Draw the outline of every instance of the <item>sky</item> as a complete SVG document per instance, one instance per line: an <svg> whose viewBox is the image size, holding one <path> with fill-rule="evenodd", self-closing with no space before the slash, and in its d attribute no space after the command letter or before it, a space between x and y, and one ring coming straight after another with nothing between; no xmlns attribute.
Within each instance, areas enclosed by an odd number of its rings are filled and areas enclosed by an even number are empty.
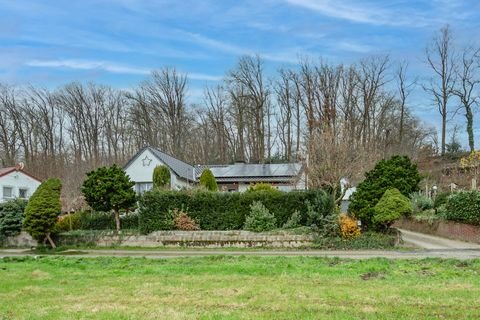
<svg viewBox="0 0 480 320"><path fill-rule="evenodd" d="M480 1L474 0L334 0L106 0L85 0L79 1L57 0L0 0L0 82L16 85L32 84L52 89L73 81L101 83L124 89L134 87L147 77L151 70L169 66L189 75L189 101L194 102L200 99L205 85L214 85L234 66L240 55L259 54L265 61L267 73L274 74L280 67L295 67L301 58L319 58L332 63L352 63L370 55L390 55L392 61L408 60L410 76L425 79L430 75L425 63L425 47L432 37L443 25L450 24L457 46L480 45ZM408 103L416 114L429 125L440 127L440 119L421 87L417 86ZM466 145L462 114L449 124L460 123L462 144ZM476 137L480 143L480 125L476 125Z"/></svg>

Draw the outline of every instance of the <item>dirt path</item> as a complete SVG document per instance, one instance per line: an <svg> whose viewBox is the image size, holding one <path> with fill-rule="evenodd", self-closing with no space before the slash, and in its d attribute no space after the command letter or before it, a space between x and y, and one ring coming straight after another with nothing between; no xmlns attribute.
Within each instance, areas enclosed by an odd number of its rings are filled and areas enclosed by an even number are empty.
<svg viewBox="0 0 480 320"><path fill-rule="evenodd" d="M193 249L177 250L132 250L90 249L88 250L68 250L55 256L72 257L80 257L84 258L93 257L142 257L154 259L201 256L216 256L220 255L231 256L298 256L321 257L334 257L356 259L381 258L398 259L448 258L463 259L480 259L480 250L476 249L441 249L427 250L423 249L399 250L359 250L337 251L311 250L239 250L237 251L216 249L214 250L197 250ZM4 257L21 256L40 256L40 255L32 253L27 250L0 250L0 258Z"/></svg>
<svg viewBox="0 0 480 320"><path fill-rule="evenodd" d="M448 239L430 235L414 232L402 229L398 229L401 231L403 241L407 244L409 244L419 248L426 249L434 249L432 250L441 249L475 249L480 250L480 245L478 244L471 243Z"/></svg>

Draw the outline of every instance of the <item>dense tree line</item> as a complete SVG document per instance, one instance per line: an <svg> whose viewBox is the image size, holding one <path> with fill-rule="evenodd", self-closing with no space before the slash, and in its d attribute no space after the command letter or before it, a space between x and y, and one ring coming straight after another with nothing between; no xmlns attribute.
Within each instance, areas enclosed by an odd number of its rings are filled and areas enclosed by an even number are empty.
<svg viewBox="0 0 480 320"><path fill-rule="evenodd" d="M267 76L264 63L259 56L243 56L225 76L223 81L205 88L203 100L193 105L186 102L189 91L187 75L178 72L173 68L164 68L153 72L145 81L135 88L125 91L98 84L71 83L55 90L49 90L37 87L17 87L4 84L0 88L0 159L2 166L12 165L18 161L24 161L29 170L40 177L61 177L64 181L65 197L72 198L79 193L79 186L86 172L97 167L114 163L122 165L142 146L151 145L191 163L228 163L239 160L256 163L298 161L305 163L311 185L329 185L336 188L341 177L352 178L370 168L377 160L393 154L405 154L415 158L421 151L432 153L444 151L444 134L442 134L442 145L438 146L435 130L427 127L413 114L409 95L417 84L409 72L408 63L396 63L387 56L371 56L350 65L334 64L319 60L304 60L294 67L281 69L273 75ZM472 128L473 108L477 101L478 52L473 49L465 50L463 55L453 60L445 48L451 48L449 30L445 27L427 50L428 64L433 70L431 79L421 85L439 107L439 112L446 121L450 106L448 101L454 96L460 97L458 107L466 109L470 147L474 148Z"/></svg>

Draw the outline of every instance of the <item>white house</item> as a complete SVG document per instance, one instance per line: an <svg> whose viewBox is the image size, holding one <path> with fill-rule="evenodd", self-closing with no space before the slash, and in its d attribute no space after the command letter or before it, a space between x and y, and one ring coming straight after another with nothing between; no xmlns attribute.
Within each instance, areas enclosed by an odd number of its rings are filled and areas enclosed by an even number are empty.
<svg viewBox="0 0 480 320"><path fill-rule="evenodd" d="M248 164L240 162L228 165L192 165L182 161L157 149L150 147L144 147L123 167L127 174L136 184L135 189L137 193L141 193L152 188L152 178L154 168L159 165L164 165L169 168L171 176L171 189L176 190L184 188L190 188L198 184L200 175L204 169L209 168L215 177L220 190L227 191L245 191L249 185L257 183L270 183L282 191L299 190L305 189L305 176L302 164L298 163L272 164Z"/></svg>
<svg viewBox="0 0 480 320"><path fill-rule="evenodd" d="M41 183L41 181L35 177L23 170L23 165L18 165L15 167L0 168L0 203L11 199L18 198L28 199L38 187Z"/></svg>

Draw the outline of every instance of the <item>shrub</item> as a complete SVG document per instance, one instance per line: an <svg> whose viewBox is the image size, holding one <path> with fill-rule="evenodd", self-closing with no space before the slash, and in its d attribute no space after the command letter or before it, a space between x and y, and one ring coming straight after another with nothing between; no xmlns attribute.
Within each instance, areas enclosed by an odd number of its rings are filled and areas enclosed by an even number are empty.
<svg viewBox="0 0 480 320"><path fill-rule="evenodd" d="M285 223L282 227L282 229L290 229L297 228L301 226L301 216L300 211L296 210L295 210L288 220Z"/></svg>
<svg viewBox="0 0 480 320"><path fill-rule="evenodd" d="M232 193L199 191L175 191L153 190L143 194L139 200L139 226L141 233L148 233L158 230L169 230L165 222L170 210L177 208L183 208L188 211L189 215L198 222L202 230L238 230L243 228L246 216L250 214L250 205L255 201L260 201L276 217L277 227L282 227L297 209L300 213L301 225L307 225L307 200L312 201L317 197L323 198L328 197L328 206L324 206L322 201L318 202L316 210L323 215L327 215L333 207L330 203L330 197L322 191L316 190L293 192L270 192L262 191L245 193L233 192Z"/></svg>
<svg viewBox="0 0 480 320"><path fill-rule="evenodd" d="M136 202L136 196L132 186L136 185L130 179L123 169L114 164L110 167L102 167L88 173L87 172L87 177L82 186L82 191L89 206L96 211L113 211L117 231L120 230L120 210L128 210L135 206Z"/></svg>
<svg viewBox="0 0 480 320"><path fill-rule="evenodd" d="M339 230L338 221L338 213L335 209L335 203L333 197L330 195L324 194L324 196L319 193L312 199L306 201L307 207L307 225L313 228L319 235L324 236L333 236L338 235Z"/></svg>
<svg viewBox="0 0 480 320"><path fill-rule="evenodd" d="M153 175L153 188L167 189L170 187L170 183L171 177L169 169L166 166L162 165L163 166L157 166L154 168Z"/></svg>
<svg viewBox="0 0 480 320"><path fill-rule="evenodd" d="M345 239L339 236L333 237L316 237L314 247L320 249L341 249L345 250L364 249L385 249L394 248L397 241L397 236L393 234L385 233L381 233L369 231L361 234L361 235L355 238L349 239Z"/></svg>
<svg viewBox="0 0 480 320"><path fill-rule="evenodd" d="M345 214L341 214L340 217L339 221L340 227L340 234L343 239L353 239L361 235L361 231L359 227L358 228L357 220Z"/></svg>
<svg viewBox="0 0 480 320"><path fill-rule="evenodd" d="M191 231L200 230L200 228L196 222L195 220L188 216L188 214L182 210L176 209L175 209L171 211L171 216L173 217L173 221L176 229L180 230Z"/></svg>
<svg viewBox="0 0 480 320"><path fill-rule="evenodd" d="M14 199L0 204L0 237L14 236L20 233L24 216L24 211L27 204L27 200L18 199Z"/></svg>
<svg viewBox="0 0 480 320"><path fill-rule="evenodd" d="M419 192L415 192L410 195L410 197L412 208L414 213L419 213L426 210L433 209L434 205L434 204L433 200L427 197L426 196Z"/></svg>
<svg viewBox="0 0 480 320"><path fill-rule="evenodd" d="M34 238L41 241L48 240L52 247L56 247L51 237L50 236L53 230L54 226L61 211L60 196L62 185L61 180L52 178L45 181L40 185L30 198L25 210L25 218L23 224L24 229Z"/></svg>
<svg viewBox="0 0 480 320"><path fill-rule="evenodd" d="M257 184L253 184L248 187L246 192L250 192L265 191L274 191L272 192L280 191L271 185L272 184L266 183L255 183Z"/></svg>
<svg viewBox="0 0 480 320"><path fill-rule="evenodd" d="M373 225L373 217L375 213L374 207L379 201L387 189L397 188L403 195L408 197L413 192L420 191L418 186L421 177L418 172L416 165L412 164L409 158L405 156L395 156L388 160L382 160L376 164L373 170L367 172L365 180L358 185L357 190L352 196L348 211L361 220L363 225L368 227Z"/></svg>
<svg viewBox="0 0 480 320"><path fill-rule="evenodd" d="M55 226L55 232L65 232L73 230L116 230L115 222L112 218L113 214L110 212L98 212L90 210L83 211L79 211L59 218ZM139 225L139 215L136 213L130 213L120 217L121 223L123 229L138 229ZM71 225L73 229L69 229ZM71 219L71 224L69 220L69 219Z"/></svg>
<svg viewBox="0 0 480 320"><path fill-rule="evenodd" d="M72 214L69 214L58 217L56 224L55 222L54 231L56 233L64 232L81 229L81 222L80 215L75 213L70 213Z"/></svg>
<svg viewBox="0 0 480 320"><path fill-rule="evenodd" d="M444 214L446 219L471 224L480 225L480 191L471 190L473 191L455 193L448 197L447 205L446 203L445 208L445 212Z"/></svg>
<svg viewBox="0 0 480 320"><path fill-rule="evenodd" d="M442 206L447 204L448 198L451 194L450 192L441 192L435 196L434 203L434 209L437 209Z"/></svg>
<svg viewBox="0 0 480 320"><path fill-rule="evenodd" d="M209 169L204 169L202 173L199 180L200 185L207 189L209 191L216 191L218 190L218 186L215 178L211 170Z"/></svg>
<svg viewBox="0 0 480 320"><path fill-rule="evenodd" d="M270 231L276 228L276 220L274 215L270 213L268 209L259 201L255 201L250 207L250 214L246 218L244 226L245 230L257 232Z"/></svg>
<svg viewBox="0 0 480 320"><path fill-rule="evenodd" d="M412 213L412 209L411 204L408 198L403 195L398 189L393 188L386 191L380 200L374 208L375 213L373 217L373 221L376 226L380 228L387 229L391 226L395 220L399 219L403 215L409 215Z"/></svg>

